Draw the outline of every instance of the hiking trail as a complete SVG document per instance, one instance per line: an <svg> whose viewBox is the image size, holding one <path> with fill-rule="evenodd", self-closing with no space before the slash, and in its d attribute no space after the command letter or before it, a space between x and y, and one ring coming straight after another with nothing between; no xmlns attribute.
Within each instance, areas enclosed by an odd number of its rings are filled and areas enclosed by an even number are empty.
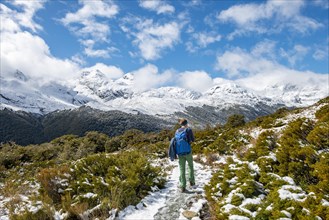
<svg viewBox="0 0 329 220"><path fill-rule="evenodd" d="M114 218L116 220L152 220L150 219L158 220L187 219L200 220L199 214L204 204L207 202L205 198L204 186L210 181L212 175L210 168L200 164L201 163L194 162L196 185L192 189L187 183L187 188L188 192L181 193L178 189L179 177L179 169L177 161L171 162L174 167L163 189L154 192L142 199L140 203L135 206L129 206L118 213L118 217ZM183 212L186 214L197 214L195 217L185 218ZM193 211L191 212L185 212L187 211Z"/></svg>

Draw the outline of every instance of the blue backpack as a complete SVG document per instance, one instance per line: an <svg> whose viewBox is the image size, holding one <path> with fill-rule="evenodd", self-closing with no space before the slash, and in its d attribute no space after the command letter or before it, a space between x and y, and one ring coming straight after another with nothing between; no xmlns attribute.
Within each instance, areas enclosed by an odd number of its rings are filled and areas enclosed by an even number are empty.
<svg viewBox="0 0 329 220"><path fill-rule="evenodd" d="M176 144L176 151L177 155L185 155L190 153L191 151L191 147L189 143L188 144L187 133L187 129L178 129L175 134Z"/></svg>

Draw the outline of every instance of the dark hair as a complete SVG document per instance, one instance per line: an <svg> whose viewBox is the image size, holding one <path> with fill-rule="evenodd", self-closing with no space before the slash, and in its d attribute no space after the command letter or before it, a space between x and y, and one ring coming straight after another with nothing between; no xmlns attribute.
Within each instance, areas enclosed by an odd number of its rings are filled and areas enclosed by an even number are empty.
<svg viewBox="0 0 329 220"><path fill-rule="evenodd" d="M184 126L188 124L187 120L183 118L179 120L179 124L182 126Z"/></svg>

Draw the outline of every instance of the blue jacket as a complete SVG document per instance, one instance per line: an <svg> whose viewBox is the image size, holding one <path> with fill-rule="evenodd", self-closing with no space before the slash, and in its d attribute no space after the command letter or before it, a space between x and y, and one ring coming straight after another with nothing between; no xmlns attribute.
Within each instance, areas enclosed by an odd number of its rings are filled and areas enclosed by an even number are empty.
<svg viewBox="0 0 329 220"><path fill-rule="evenodd" d="M174 159L177 159L176 150L176 139L174 138L172 138L170 142L168 153L169 156L171 161L174 161Z"/></svg>

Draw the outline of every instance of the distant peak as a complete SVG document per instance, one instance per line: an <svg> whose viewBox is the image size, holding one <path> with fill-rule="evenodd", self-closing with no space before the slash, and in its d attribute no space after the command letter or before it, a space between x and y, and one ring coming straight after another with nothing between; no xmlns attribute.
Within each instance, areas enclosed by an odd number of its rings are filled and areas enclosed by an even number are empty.
<svg viewBox="0 0 329 220"><path fill-rule="evenodd" d="M134 75L132 73L129 73L125 74L122 78L126 80L133 80L134 79Z"/></svg>
<svg viewBox="0 0 329 220"><path fill-rule="evenodd" d="M122 77L116 80L116 84L117 83L120 85L132 85L134 80L134 75L132 73L128 73L126 74Z"/></svg>
<svg viewBox="0 0 329 220"><path fill-rule="evenodd" d="M89 71L83 71L81 75L81 77L96 77L101 78L105 77L105 74L100 71L101 70L96 69L95 70Z"/></svg>
<svg viewBox="0 0 329 220"><path fill-rule="evenodd" d="M15 78L25 82L28 81L29 78L24 74L22 74L24 73L18 70L16 70L16 73L15 71L14 76Z"/></svg>

